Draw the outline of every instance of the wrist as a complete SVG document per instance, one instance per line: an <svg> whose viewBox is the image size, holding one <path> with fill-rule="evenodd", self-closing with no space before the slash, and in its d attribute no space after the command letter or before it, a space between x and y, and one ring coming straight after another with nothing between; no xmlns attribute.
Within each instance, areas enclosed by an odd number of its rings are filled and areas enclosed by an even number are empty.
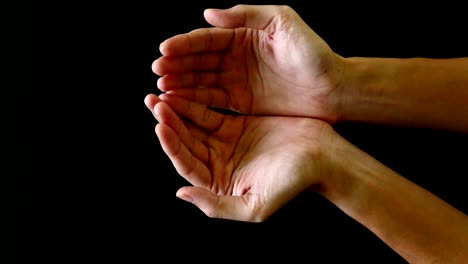
<svg viewBox="0 0 468 264"><path fill-rule="evenodd" d="M308 73L304 83L306 83L305 89L299 93L297 98L294 98L294 107L300 107L299 115L320 119L332 124L340 120L342 115L342 102L347 98L346 89L344 89L347 85L344 83L348 80L345 75L346 59L335 53L328 51L319 56L321 58L319 62L314 60L310 63L312 71Z"/></svg>
<svg viewBox="0 0 468 264"><path fill-rule="evenodd" d="M382 111L388 111L394 103L391 94L386 94L389 90L384 87L392 79L395 74L394 70L391 66L392 64L384 61L384 59L353 57L341 58L342 69L338 89L339 99L337 103L338 121L357 121L368 120L368 115L372 115L376 108Z"/></svg>
<svg viewBox="0 0 468 264"><path fill-rule="evenodd" d="M336 89L339 96L336 104L337 114L337 121L345 121L352 120L352 109L357 101L359 101L359 95L363 96L358 89L362 86L358 84L360 78L364 73L363 65L355 58L348 58L340 57L340 64L342 65L341 70L340 78Z"/></svg>
<svg viewBox="0 0 468 264"><path fill-rule="evenodd" d="M321 159L320 169L321 179L316 188L312 189L337 206L350 216L354 217L363 210L363 206L366 195L366 190L368 182L363 175L367 175L373 172L382 170L382 165L367 154L356 147L336 133L331 141L321 149L320 155Z"/></svg>

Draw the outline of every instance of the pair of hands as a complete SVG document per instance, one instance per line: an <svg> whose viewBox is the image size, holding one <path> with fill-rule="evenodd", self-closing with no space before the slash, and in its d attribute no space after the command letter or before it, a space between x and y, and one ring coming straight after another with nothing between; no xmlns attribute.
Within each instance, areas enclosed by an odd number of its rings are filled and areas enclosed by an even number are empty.
<svg viewBox="0 0 468 264"><path fill-rule="evenodd" d="M156 133L165 152L170 158L178 173L193 185L181 188L177 193L178 197L194 204L210 217L255 222L264 221L278 209L306 189L319 189L325 177L329 177L332 171L333 162L327 154L334 144L342 138L329 125L339 119L339 101L344 75L341 58L303 21L295 11L286 6L260 6L238 5L230 9L222 10L209 9L204 12L205 20L215 27L199 29L167 39L160 45L161 57L155 60L152 66L154 73L160 76L156 85L163 93L159 96L150 93L145 99L145 104L158 121ZM242 115L226 115L213 110L208 107L227 108Z"/></svg>

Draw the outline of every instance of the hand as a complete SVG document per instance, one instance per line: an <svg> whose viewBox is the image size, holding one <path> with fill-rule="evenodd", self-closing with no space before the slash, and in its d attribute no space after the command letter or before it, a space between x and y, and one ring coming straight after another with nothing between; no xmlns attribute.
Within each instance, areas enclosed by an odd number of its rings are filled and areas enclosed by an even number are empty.
<svg viewBox="0 0 468 264"><path fill-rule="evenodd" d="M303 116L319 118L329 122L335 122L339 115L338 111L339 85L342 73L342 58L333 52L329 46L304 22L294 10L286 6L272 6L238 5L232 8L224 10L207 9L204 13L205 18L214 28L197 29L188 33L174 36L161 43L160 50L163 56L155 60L152 66L153 71L160 76L157 84L160 90L172 94L207 105L228 108L245 114L264 115Z"/></svg>
<svg viewBox="0 0 468 264"><path fill-rule="evenodd" d="M203 105L174 95L163 94L159 97L149 94L145 99L145 103L159 122L156 127L156 133L165 152L171 160L178 173L194 186L181 187L177 194L179 198L193 203L209 217L254 222L261 222L294 197L306 189L319 185L321 175L326 175L319 153L325 148L330 136L334 134L333 129L326 123L315 119L292 117L267 117L223 115L207 108Z"/></svg>

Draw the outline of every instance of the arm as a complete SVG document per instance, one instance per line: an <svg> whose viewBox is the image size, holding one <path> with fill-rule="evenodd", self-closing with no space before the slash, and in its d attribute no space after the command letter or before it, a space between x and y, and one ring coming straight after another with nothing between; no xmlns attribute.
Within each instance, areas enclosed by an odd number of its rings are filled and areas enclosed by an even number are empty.
<svg viewBox="0 0 468 264"><path fill-rule="evenodd" d="M145 103L159 121L156 132L163 148L179 173L194 186L184 186L176 193L179 198L192 203L210 217L255 222L263 221L299 193L307 189L318 192L351 217L366 227L399 254L411 263L463 263L468 257L468 218L464 214L434 195L391 170L338 135L329 124L316 119L272 116L226 116L207 109L204 105L189 101L181 97L165 94L158 97L149 94L145 99Z"/></svg>
<svg viewBox="0 0 468 264"><path fill-rule="evenodd" d="M237 5L232 8L221 10L207 9L204 14L207 21L215 27L196 30L170 38L161 44L160 49L163 56L153 62L153 71L162 77L157 81L159 89L203 104L232 109L245 114L313 117L332 123L338 121L357 121L383 123L395 125L440 128L468 132L468 58L433 59L425 58L344 58L332 50L327 43L310 28L293 9L286 6L260 5ZM198 89L201 85L206 89Z"/></svg>
<svg viewBox="0 0 468 264"><path fill-rule="evenodd" d="M356 58L343 58L344 72L341 90L340 120L353 121L375 122L396 125L437 128L468 132L468 58L433 59L423 58L410 58L406 59L392 58Z"/></svg>
<svg viewBox="0 0 468 264"><path fill-rule="evenodd" d="M341 139L326 148L332 151L325 151L325 160L332 160L331 170L324 179L319 192L348 215L363 225L375 234L394 250L411 263L465 263L468 258L468 218L461 212L429 192L396 173L346 141Z"/></svg>

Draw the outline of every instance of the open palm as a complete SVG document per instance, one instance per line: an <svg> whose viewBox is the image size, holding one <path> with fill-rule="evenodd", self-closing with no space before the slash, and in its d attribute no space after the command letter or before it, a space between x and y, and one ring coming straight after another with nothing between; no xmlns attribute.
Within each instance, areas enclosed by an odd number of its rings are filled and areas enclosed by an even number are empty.
<svg viewBox="0 0 468 264"><path fill-rule="evenodd" d="M287 7L269 6L249 6L239 5L227 10L205 12L206 21L217 27L200 29L170 38L161 44L160 50L163 55L152 63L153 71L160 76L158 86L162 91L181 96L193 101L213 106L228 108L246 114L301 116L314 117L334 122L337 117L334 98L338 81L340 77L339 58L321 38L307 26L293 10Z"/></svg>
<svg viewBox="0 0 468 264"><path fill-rule="evenodd" d="M318 140L323 130L330 129L327 123L313 119L290 117L265 117L224 115L209 109L199 103L191 102L179 96L163 94L160 98L149 94L145 100L147 107L152 110L159 123L155 131L165 152L173 163L178 173L194 186L182 187L177 193L180 198L192 202L206 214L211 217L257 222L264 220L295 196L316 182L315 174L317 161L315 156L319 149Z"/></svg>

